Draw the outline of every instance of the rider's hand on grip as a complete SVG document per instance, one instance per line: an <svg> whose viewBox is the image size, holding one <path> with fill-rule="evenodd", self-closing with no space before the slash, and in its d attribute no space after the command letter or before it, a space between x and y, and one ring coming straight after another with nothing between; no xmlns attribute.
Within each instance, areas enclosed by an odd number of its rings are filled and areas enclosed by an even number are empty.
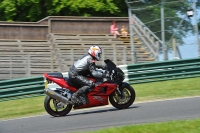
<svg viewBox="0 0 200 133"><path fill-rule="evenodd" d="M102 76L104 78L109 78L110 76L109 71L105 71Z"/></svg>

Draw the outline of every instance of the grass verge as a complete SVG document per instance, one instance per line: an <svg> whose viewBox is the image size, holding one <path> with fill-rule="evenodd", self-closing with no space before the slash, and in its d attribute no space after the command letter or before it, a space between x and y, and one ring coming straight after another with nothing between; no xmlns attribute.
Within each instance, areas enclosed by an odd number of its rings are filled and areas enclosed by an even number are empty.
<svg viewBox="0 0 200 133"><path fill-rule="evenodd" d="M136 94L136 98L135 102L147 101L150 100L167 99L181 97L196 96L200 96L199 82L200 78L198 77L199 78L194 78L184 79L165 81L159 82L155 82L140 84L136 84L132 86L135 90ZM27 98L23 99L15 100L0 102L1 111L0 116L0 120L30 116L35 115L46 114L43 104L43 103L45 96L41 96L39 97Z"/></svg>
<svg viewBox="0 0 200 133"><path fill-rule="evenodd" d="M200 119L195 119L191 120L180 120L167 122L163 122L147 124L131 125L127 126L117 127L106 128L106 129L89 132L87 133L198 133L200 132L200 128L199 123L200 125Z"/></svg>

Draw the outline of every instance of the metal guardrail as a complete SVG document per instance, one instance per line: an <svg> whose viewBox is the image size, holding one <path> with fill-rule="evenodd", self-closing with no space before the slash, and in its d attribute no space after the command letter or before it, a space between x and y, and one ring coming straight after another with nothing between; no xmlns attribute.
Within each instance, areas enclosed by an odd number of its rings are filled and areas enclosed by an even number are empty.
<svg viewBox="0 0 200 133"><path fill-rule="evenodd" d="M135 84L160 81L175 79L186 78L196 77L200 77L200 58L195 58L193 59L176 60L170 61L166 61L150 63L134 64L130 65L126 65L118 66L125 72L126 76L126 77L125 81L129 82L131 84ZM11 80L0 81L0 102L2 101L15 99L43 95L44 81L44 80L43 76L37 76L39 77L23 78ZM65 75L67 74L62 73Z"/></svg>
<svg viewBox="0 0 200 133"><path fill-rule="evenodd" d="M22 98L28 97L31 97L41 95L43 94L44 83L44 79L43 76L36 76L38 77L23 78L10 80L0 81L0 102L3 101Z"/></svg>
<svg viewBox="0 0 200 133"><path fill-rule="evenodd" d="M132 65L128 65L127 68L127 72L126 70L128 82L131 84L135 84L151 82L162 81L174 79L188 78L193 77L200 77L200 58L196 58L192 59L176 60L170 61L166 61L151 63L147 63Z"/></svg>

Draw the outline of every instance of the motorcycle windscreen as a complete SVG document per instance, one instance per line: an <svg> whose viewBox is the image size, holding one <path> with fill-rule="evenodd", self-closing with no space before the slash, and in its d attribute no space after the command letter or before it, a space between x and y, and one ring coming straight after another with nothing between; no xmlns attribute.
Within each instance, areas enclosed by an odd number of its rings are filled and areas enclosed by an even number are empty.
<svg viewBox="0 0 200 133"><path fill-rule="evenodd" d="M103 61L106 63L108 69L113 70L117 69L116 68L116 66L111 60L107 59Z"/></svg>

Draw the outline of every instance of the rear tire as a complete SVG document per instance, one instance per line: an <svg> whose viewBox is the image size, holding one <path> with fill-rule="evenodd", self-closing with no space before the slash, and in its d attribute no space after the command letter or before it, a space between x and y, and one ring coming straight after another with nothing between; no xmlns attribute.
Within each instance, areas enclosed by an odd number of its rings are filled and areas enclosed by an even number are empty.
<svg viewBox="0 0 200 133"><path fill-rule="evenodd" d="M71 110L72 109L72 105L71 104L65 105L61 103L61 102L57 100L52 98L53 97L47 96L46 96L44 101L44 105L46 112L52 116L56 117L63 116L67 115Z"/></svg>
<svg viewBox="0 0 200 133"><path fill-rule="evenodd" d="M123 95L122 99L118 92L118 90L117 90L114 92L109 96L109 100L112 105L118 109L123 109L127 108L132 105L135 100L136 95L134 89L135 88L133 88L128 84L122 88L121 89L121 93L123 93Z"/></svg>

